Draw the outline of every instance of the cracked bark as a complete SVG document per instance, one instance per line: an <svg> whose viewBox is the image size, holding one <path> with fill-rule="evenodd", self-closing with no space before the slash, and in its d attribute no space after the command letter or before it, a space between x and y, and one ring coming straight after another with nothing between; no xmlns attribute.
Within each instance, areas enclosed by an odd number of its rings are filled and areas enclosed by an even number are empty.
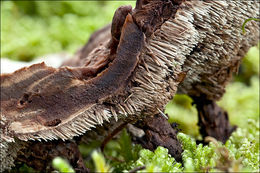
<svg viewBox="0 0 260 173"><path fill-rule="evenodd" d="M134 142L140 144L145 148L154 151L158 146L162 146L168 149L169 154L174 157L176 161L181 162L182 162L182 159L181 155L182 151L181 143L178 141L177 137L178 129L171 126L167 119L159 114L147 118L142 121L137 122L135 125L140 130L142 129L144 133L140 132L134 133L132 132ZM130 130L130 132L132 131L134 130Z"/></svg>
<svg viewBox="0 0 260 173"><path fill-rule="evenodd" d="M49 172L53 171L55 169L53 169L51 164L53 159L58 156L66 159L74 169L77 172L90 172L90 170L86 168L82 157L77 144L74 140L69 140L65 141L59 140L55 140L57 141L43 142L30 142L26 143L24 148L19 151L17 156L16 163L24 163L38 171Z"/></svg>

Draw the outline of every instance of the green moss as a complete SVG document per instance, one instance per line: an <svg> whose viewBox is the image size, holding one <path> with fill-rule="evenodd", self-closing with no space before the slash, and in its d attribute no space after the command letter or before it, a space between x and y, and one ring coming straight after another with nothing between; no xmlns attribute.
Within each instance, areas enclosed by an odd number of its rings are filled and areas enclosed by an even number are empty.
<svg viewBox="0 0 260 173"><path fill-rule="evenodd" d="M116 172L121 172L124 170L126 170L131 169L131 165L139 158L139 151L143 148L139 145L135 145L132 143L130 135L127 132L125 128L121 133L119 138L116 140L110 141L106 147L105 150L105 154L111 158L110 163L112 167L113 165L113 171Z"/></svg>
<svg viewBox="0 0 260 173"><path fill-rule="evenodd" d="M183 151L182 156L184 163L184 171L206 171L206 170L214 172L216 171L220 171L224 169L228 170L232 172L248 171L250 172L259 170L260 163L259 160L259 121L251 120L247 120L247 128L238 128L232 135L225 145L212 139L211 140L210 144L206 146L202 146L202 144L197 145L194 139L182 133L178 133L178 138L181 142L183 147L184 153Z"/></svg>
<svg viewBox="0 0 260 173"><path fill-rule="evenodd" d="M227 147L230 152L230 154L233 158L237 160L241 160L243 166L254 171L258 171L260 166L259 163L260 163L259 156L259 120L257 121L251 119L247 121L247 128L238 128L232 135L228 141L227 141L225 146Z"/></svg>
<svg viewBox="0 0 260 173"><path fill-rule="evenodd" d="M180 140L182 144L183 150L182 156L184 164L184 171L200 171L207 168L207 167L211 168L215 167L216 163L214 159L216 156L216 154L213 148L209 146L203 146L202 144L196 145L196 143L194 139L182 133L179 133L178 136L178 140Z"/></svg>
<svg viewBox="0 0 260 173"><path fill-rule="evenodd" d="M60 172L68 173L72 173L76 172L74 170L67 161L60 157L55 157L57 158L53 159L52 164L54 168Z"/></svg>
<svg viewBox="0 0 260 173"><path fill-rule="evenodd" d="M168 154L168 150L162 147L159 147L153 152L149 150L145 149L140 150L139 155L139 159L132 165L132 169L133 168L141 166L145 166L145 169L137 172L180 172L182 171L181 164L175 161L175 159Z"/></svg>
<svg viewBox="0 0 260 173"><path fill-rule="evenodd" d="M213 138L208 138L211 144L204 146L201 144L197 145L194 139L188 135L181 133L178 134L178 140L182 143L183 153L182 152L183 167L180 163L176 162L174 158L169 155L167 149L159 146L154 152L146 149L142 149L138 146L139 150L133 149L136 147L132 145L131 140L121 140L129 137L125 130L119 139L113 142L121 143L122 142L125 144L118 144L125 149L121 149L122 152L117 153L117 157L120 157L126 160L130 156L126 156L126 153L133 156L133 154L137 156L131 158L127 161L120 162L109 159L105 160L103 155L100 153L95 151L92 155L94 162L96 171L100 172L104 171L123 172L127 172L139 167L145 168L137 172L217 172L221 171L240 172L254 172L259 171L259 125L259 121L249 120L247 122L247 128L238 128L232 135L225 145L217 141ZM132 148L130 153L123 150Z"/></svg>
<svg viewBox="0 0 260 173"><path fill-rule="evenodd" d="M112 170L108 164L107 165L104 157L102 153L95 151L92 153L92 159L94 160L95 168L96 172L111 172Z"/></svg>

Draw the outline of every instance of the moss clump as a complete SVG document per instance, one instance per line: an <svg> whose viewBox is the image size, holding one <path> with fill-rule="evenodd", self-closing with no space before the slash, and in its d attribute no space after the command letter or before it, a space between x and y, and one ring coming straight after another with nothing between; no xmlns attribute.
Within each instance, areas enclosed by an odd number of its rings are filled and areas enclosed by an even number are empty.
<svg viewBox="0 0 260 173"><path fill-rule="evenodd" d="M183 168L182 168L180 163L176 162L175 159L168 154L168 150L160 146L153 152L149 150L145 149L140 150L139 154L139 158L131 167L133 168L141 166L145 166L145 169L138 172L181 172Z"/></svg>
<svg viewBox="0 0 260 173"><path fill-rule="evenodd" d="M184 151L182 156L184 163L184 171L208 171L212 172L219 171L227 171L234 172L247 171L252 172L259 171L259 121L248 120L247 125L248 128L238 128L232 135L225 145L221 144L221 143L214 140L207 146L203 146L202 144L196 145L195 140L188 136L182 133L178 133L178 138L182 143Z"/></svg>
<svg viewBox="0 0 260 173"><path fill-rule="evenodd" d="M259 170L259 166L260 161L259 154L259 121L254 121L256 120L249 119L247 122L247 128L238 128L232 135L225 145L229 151L232 158L236 160L240 160L243 166L244 167L249 169L254 172Z"/></svg>
<svg viewBox="0 0 260 173"><path fill-rule="evenodd" d="M216 154L214 148L211 146L203 146L202 144L196 145L196 143L194 139L182 133L179 133L178 135L178 139L181 141L184 152L183 151L182 156L184 164L184 171L191 171L195 172L200 171L204 169L211 169L216 166L215 157L216 159Z"/></svg>

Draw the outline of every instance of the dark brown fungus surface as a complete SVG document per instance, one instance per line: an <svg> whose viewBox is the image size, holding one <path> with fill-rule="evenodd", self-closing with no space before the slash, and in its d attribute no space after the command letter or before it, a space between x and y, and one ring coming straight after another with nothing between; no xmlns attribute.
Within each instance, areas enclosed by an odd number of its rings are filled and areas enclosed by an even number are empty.
<svg viewBox="0 0 260 173"><path fill-rule="evenodd" d="M225 143L229 138L231 134L236 128L236 126L232 126L229 122L228 115L226 111L225 111L217 105L215 101L208 100L202 97L198 98L193 98L194 100L194 104L196 104L196 106L198 113L199 120L198 124L200 128L200 133L203 137L204 138L208 136L214 137L214 138L223 143Z"/></svg>
<svg viewBox="0 0 260 173"><path fill-rule="evenodd" d="M182 149L181 144L177 139L177 137L178 129L174 128L169 124L167 119L160 115L158 114L152 117L148 117L142 121L135 124L135 126L143 130L144 131L144 135L142 137L134 136L135 142L142 145L143 147L153 151L159 146L162 146L168 149L170 155L175 158L176 161L181 162L182 162L182 158L181 153L182 155Z"/></svg>
<svg viewBox="0 0 260 173"><path fill-rule="evenodd" d="M37 64L27 68L22 69L12 74L3 77L1 83L1 94L2 112L9 124L4 130L6 136L10 133L18 138L28 134L33 134L48 130L53 127L57 126L61 127L72 120L82 112L88 109L95 104L97 100L103 100L113 94L117 93L127 85L126 83L136 67L142 46L143 42L143 34L133 21L130 13L126 18L125 22L123 26L120 40L117 51L115 60L110 64L108 68L104 70L97 76L88 80L84 80L84 75L89 73L88 71L88 67L78 67L72 68L66 67L62 67L58 69L47 67L43 64ZM20 90L16 90L12 97L8 91L18 85L23 86L24 91L32 93L29 98L29 95ZM13 106L21 96L22 100L18 101L23 106L18 108ZM31 104L25 104L25 102L31 102ZM69 136L64 135L65 138L69 138ZM35 94L37 89L39 93ZM55 136L55 132L51 135ZM88 128L87 126L82 128ZM34 75L38 73L39 75Z"/></svg>
<svg viewBox="0 0 260 173"><path fill-rule="evenodd" d="M77 172L88 172L90 171L86 168L81 155L77 144L75 141L71 140L64 141L60 140L54 140L56 141L44 142L33 142L31 141L24 145L28 147L26 147L22 148L17 154L18 156L16 162L25 163L29 166L33 168L35 170L43 172L50 172L54 170L52 166L50 161L54 159L54 158L58 156L64 158L66 158L70 164L74 169Z"/></svg>

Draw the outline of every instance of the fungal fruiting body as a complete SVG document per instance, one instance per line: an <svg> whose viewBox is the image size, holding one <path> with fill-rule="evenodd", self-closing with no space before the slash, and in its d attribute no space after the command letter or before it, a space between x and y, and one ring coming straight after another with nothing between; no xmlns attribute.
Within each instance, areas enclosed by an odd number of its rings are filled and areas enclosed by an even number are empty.
<svg viewBox="0 0 260 173"><path fill-rule="evenodd" d="M128 6L119 9L116 13L122 14L122 18L114 17L111 33L107 35L109 26L95 34L102 44L89 44L75 55L76 61L67 62L60 68L47 67L42 63L23 68L13 73L1 75L1 147L5 149L10 148L17 143L17 151L24 143L19 141L36 140L51 140L58 139L67 140L79 135L91 136L94 132L103 137L107 133L102 127L109 127L110 131L121 122L153 115L164 108L165 104L173 97L177 90L193 97L205 96L208 100L218 100L224 92L224 87L231 77L231 73L235 71L241 59L249 48L257 43L259 34L259 27L255 21L250 22L246 27L247 32L243 36L241 27L245 19L259 16L259 3L255 1L150 1L138 1L136 8L132 9ZM15 155L16 150L6 151L6 155L1 155L1 170L9 168ZM95 45L93 50L88 50Z"/></svg>

